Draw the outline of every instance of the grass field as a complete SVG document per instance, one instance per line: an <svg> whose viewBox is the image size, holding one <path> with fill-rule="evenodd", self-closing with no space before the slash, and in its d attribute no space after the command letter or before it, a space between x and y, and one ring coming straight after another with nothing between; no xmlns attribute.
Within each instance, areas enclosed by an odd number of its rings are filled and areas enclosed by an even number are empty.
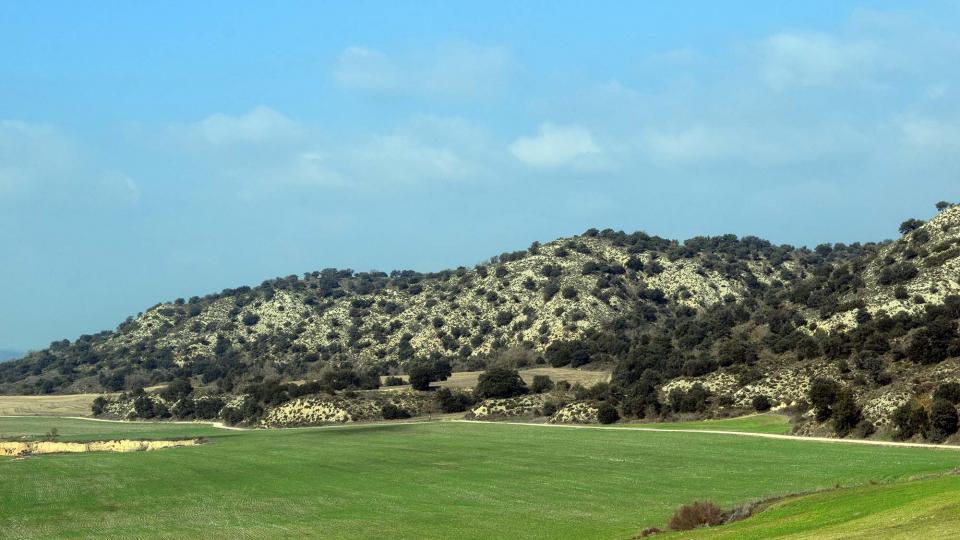
<svg viewBox="0 0 960 540"><path fill-rule="evenodd" d="M68 395L28 396L20 396L0 395L0 416L15 415L81 416L91 416L91 403L100 394L72 394Z"/></svg>
<svg viewBox="0 0 960 540"><path fill-rule="evenodd" d="M766 413L727 419L695 421L689 422L669 422L638 424L615 424L624 427L640 427L670 430L685 429L730 431L777 434L789 434L791 430L791 425L788 417L774 413Z"/></svg>
<svg viewBox="0 0 960 540"><path fill-rule="evenodd" d="M960 476L952 475L937 478L882 485L872 485L794 498L775 504L752 518L725 526L667 535L660 537L666 539L722 539L739 540L768 538L815 539L830 538L871 539L875 538L907 540L921 538L928 540L957 538L960 533Z"/></svg>
<svg viewBox="0 0 960 540"><path fill-rule="evenodd" d="M662 524L679 504L707 498L726 506L773 495L944 471L960 465L960 452L948 450L854 446L704 434L582 429L550 429L534 426L458 423L433 423L356 426L313 429L230 431L198 425L120 424L58 418L2 419L0 432L8 436L44 434L53 426L66 438L102 439L106 438L208 436L212 443L198 447L132 454L50 455L18 460L0 458L0 536L25 537L50 536L207 537L452 538L628 538L646 526Z"/></svg>

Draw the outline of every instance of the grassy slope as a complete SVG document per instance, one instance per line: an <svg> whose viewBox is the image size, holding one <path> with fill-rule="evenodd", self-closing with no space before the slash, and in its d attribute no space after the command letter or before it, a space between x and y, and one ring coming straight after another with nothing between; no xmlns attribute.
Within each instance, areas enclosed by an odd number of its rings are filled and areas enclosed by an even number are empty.
<svg viewBox="0 0 960 540"><path fill-rule="evenodd" d="M770 495L947 470L960 462L960 454L943 450L866 447L665 432L659 433L606 430L556 430L514 425L442 423L269 431L231 432L198 426L115 424L63 419L30 419L37 427L18 419L0 419L0 434L45 433L54 422L61 433L88 438L122 437L145 428L152 436L211 435L214 442L204 446L147 453L42 456L24 460L0 459L0 530L19 537L108 535L113 536L299 537L354 538L358 537L437 538L625 538L647 525L661 524L679 504L706 497L725 506Z"/></svg>
<svg viewBox="0 0 960 540"><path fill-rule="evenodd" d="M850 538L923 539L927 540L956 538L960 533L960 476L954 475L939 478L884 485L872 485L801 497L775 504L767 510L747 520L726 526L663 536L664 540L685 538L696 539L754 539L775 537L797 539Z"/></svg>
<svg viewBox="0 0 960 540"><path fill-rule="evenodd" d="M667 430L674 429L691 429L714 430L733 431L778 434L788 434L792 431L789 419L785 416L773 413L767 413L727 419L686 422L655 423L643 424L617 424L617 426L654 428Z"/></svg>

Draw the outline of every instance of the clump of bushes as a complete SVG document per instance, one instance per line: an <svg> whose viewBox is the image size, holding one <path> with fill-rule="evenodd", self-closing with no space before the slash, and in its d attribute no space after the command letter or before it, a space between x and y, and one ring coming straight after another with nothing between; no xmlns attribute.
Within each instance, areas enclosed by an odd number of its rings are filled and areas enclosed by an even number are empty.
<svg viewBox="0 0 960 540"><path fill-rule="evenodd" d="M411 417L410 413L404 409L391 403L387 403L381 409L381 414L383 418L387 420L400 419L406 419Z"/></svg>
<svg viewBox="0 0 960 540"><path fill-rule="evenodd" d="M716 504L710 501L698 501L691 504L684 505L677 509L668 522L667 529L674 531L684 531L706 526L715 526L724 523L724 513Z"/></svg>
<svg viewBox="0 0 960 540"><path fill-rule="evenodd" d="M480 399L497 398L507 398L525 394L527 393L528 389L517 370L500 367L490 367L479 376L479 381L474 392Z"/></svg>
<svg viewBox="0 0 960 540"><path fill-rule="evenodd" d="M543 393L552 390L554 387L554 383L548 375L535 375L530 386L530 391L536 394Z"/></svg>
<svg viewBox="0 0 960 540"><path fill-rule="evenodd" d="M599 424L612 424L616 422L620 419L620 415L615 407L609 403L603 402L598 408L597 416Z"/></svg>
<svg viewBox="0 0 960 540"><path fill-rule="evenodd" d="M770 410L772 405L768 397L765 395L760 394L755 396L752 400L752 405L757 412L765 412Z"/></svg>
<svg viewBox="0 0 960 540"><path fill-rule="evenodd" d="M442 412L447 413L464 412L476 402L471 395L465 392L459 391L453 391L447 388L441 388L435 393L435 398Z"/></svg>

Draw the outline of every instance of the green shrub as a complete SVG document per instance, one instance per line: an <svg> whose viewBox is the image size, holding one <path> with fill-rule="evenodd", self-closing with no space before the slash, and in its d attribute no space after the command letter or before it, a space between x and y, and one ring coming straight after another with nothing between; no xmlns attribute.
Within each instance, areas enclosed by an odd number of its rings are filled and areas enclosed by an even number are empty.
<svg viewBox="0 0 960 540"><path fill-rule="evenodd" d="M752 404L754 408L757 412L764 412L769 411L772 405L768 397L762 394L755 396L752 400Z"/></svg>
<svg viewBox="0 0 960 540"><path fill-rule="evenodd" d="M535 375L531 384L530 389L532 393L537 393L537 394L549 391L554 388L554 384L550 377L546 375Z"/></svg>
<svg viewBox="0 0 960 540"><path fill-rule="evenodd" d="M609 403L604 402L599 406L597 414L598 420L600 424L611 424L616 422L620 419L620 415L615 407Z"/></svg>
<svg viewBox="0 0 960 540"><path fill-rule="evenodd" d="M411 415L408 411L393 404L388 403L381 407L381 414L384 419L389 420L410 418Z"/></svg>
<svg viewBox="0 0 960 540"><path fill-rule="evenodd" d="M499 367L490 367L479 376L479 381L476 387L475 392L478 397L482 399L495 398L506 398L521 395L527 393L527 387L517 371L512 369Z"/></svg>
<svg viewBox="0 0 960 540"><path fill-rule="evenodd" d="M933 402L931 406L929 417L929 439L933 442L942 442L958 430L958 415L956 407L950 402L946 400L941 399Z"/></svg>

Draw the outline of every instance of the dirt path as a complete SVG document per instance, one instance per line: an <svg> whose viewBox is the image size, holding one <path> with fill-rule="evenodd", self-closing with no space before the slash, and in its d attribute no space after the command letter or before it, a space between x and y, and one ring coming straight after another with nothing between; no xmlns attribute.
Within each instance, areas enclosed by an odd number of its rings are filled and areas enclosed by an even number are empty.
<svg viewBox="0 0 960 540"><path fill-rule="evenodd" d="M216 428L228 430L246 431L253 428L248 428L232 426L228 426L222 422L216 421L173 421L119 420L77 416L54 416L32 415L0 415L0 418L42 418L67 419L100 422L131 424L156 424L161 425L166 424L189 425L208 425Z"/></svg>
<svg viewBox="0 0 960 540"><path fill-rule="evenodd" d="M784 440L849 444L856 444L880 446L928 448L950 450L960 450L960 446L954 445L948 445L856 439L843 439L823 437L812 437L789 435L733 431L685 429L666 429L635 427L624 427L570 424L551 424L520 422L509 422L462 420L449 420L453 422L459 422L481 424L503 424L553 428L614 430L619 431L636 431L666 433L685 433L740 436Z"/></svg>

